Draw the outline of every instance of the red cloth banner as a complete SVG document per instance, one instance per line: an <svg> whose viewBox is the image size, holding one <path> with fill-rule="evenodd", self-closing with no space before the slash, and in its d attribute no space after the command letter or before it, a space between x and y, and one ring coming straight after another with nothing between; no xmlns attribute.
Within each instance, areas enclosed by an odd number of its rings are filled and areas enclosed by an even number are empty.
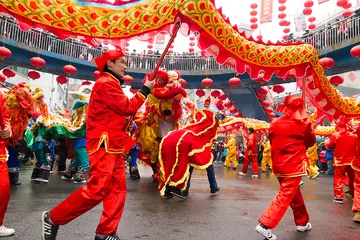
<svg viewBox="0 0 360 240"><path fill-rule="evenodd" d="M272 16L273 0L262 0L261 3L260 21L260 23L263 23L272 22Z"/></svg>

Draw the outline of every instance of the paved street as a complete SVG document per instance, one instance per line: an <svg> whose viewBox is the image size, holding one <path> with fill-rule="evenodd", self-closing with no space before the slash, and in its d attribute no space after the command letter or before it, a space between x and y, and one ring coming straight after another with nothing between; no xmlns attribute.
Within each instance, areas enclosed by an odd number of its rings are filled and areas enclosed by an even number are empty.
<svg viewBox="0 0 360 240"><path fill-rule="evenodd" d="M131 240L141 239L146 240L164 239L169 240L232 240L239 239L262 240L263 238L254 231L258 219L275 195L278 189L277 179L269 174L262 173L258 179L240 176L233 170L224 169L221 164L215 164L216 177L221 190L217 195L210 195L206 172L195 171L192 180L192 185L188 199L182 200L175 198L166 200L161 198L151 178L151 169L142 167L140 170L142 177L139 181L128 180L128 194L124 214L118 230L122 239ZM360 226L352 221L353 214L351 210L352 200L348 195L342 206L332 202L332 177L322 175L316 180L304 178L305 183L302 190L313 228L309 233L298 233L292 219L292 213L290 209L274 232L281 240L325 240L337 239L356 240L360 239ZM5 239L40 240L40 216L43 211L51 208L80 186L72 183L60 180L60 176L55 173L51 176L49 184L30 183L31 168L26 168L21 171L22 186L12 186L12 195L5 221L6 226L15 228L17 235ZM58 236L58 240L75 240L94 239L94 233L103 206L99 205L82 216L67 225L60 228Z"/></svg>

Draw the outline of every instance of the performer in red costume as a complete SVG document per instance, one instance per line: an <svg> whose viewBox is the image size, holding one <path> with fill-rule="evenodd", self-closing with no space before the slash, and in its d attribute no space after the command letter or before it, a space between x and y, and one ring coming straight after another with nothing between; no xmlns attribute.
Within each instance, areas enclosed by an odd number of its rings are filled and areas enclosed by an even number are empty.
<svg viewBox="0 0 360 240"><path fill-rule="evenodd" d="M360 125L359 125L356 130L356 134L358 138L357 152L356 153L355 157L352 162L352 169L353 167L355 177L354 182L354 199L353 203L352 210L355 214L353 220L354 221L358 223L360 223Z"/></svg>
<svg viewBox="0 0 360 240"><path fill-rule="evenodd" d="M128 153L135 143L126 132L127 124L126 117L135 115L137 111L145 101L147 96L153 88L153 81L146 80L143 87L130 100L124 93L121 87L123 83L122 78L126 70L126 60L124 54L121 50L111 50L102 54L101 57L95 59L96 64L101 75L94 85L90 99L87 121L86 138L86 145L90 160L90 176L87 184L72 194L61 203L50 211L42 214L42 237L46 240L55 240L59 225L64 225L96 206L103 201L103 212L98 226L96 230L95 240L115 240L120 239L116 234L117 229L124 209L126 194L126 177L123 153Z"/></svg>
<svg viewBox="0 0 360 240"><path fill-rule="evenodd" d="M357 137L354 133L350 132L347 126L347 121L343 118L337 121L336 132L332 134L329 141L325 143L328 149L334 149L334 164L335 168L334 175L334 197L333 201L336 203L342 204L345 196L343 189L347 176L349 180L349 192L354 198L354 172L351 166L352 161L354 160L357 147Z"/></svg>
<svg viewBox="0 0 360 240"><path fill-rule="evenodd" d="M280 184L280 190L270 205L259 219L259 225L254 229L267 239L273 240L278 238L269 230L276 227L286 212L289 206L292 208L295 222L298 231L303 232L311 229L311 225L309 222L309 218L299 186L303 175L307 175L306 169L308 164L306 149L314 145L316 138L313 132L313 126L306 120L307 116L305 109L305 104L303 98L296 96L287 96L284 101L283 105L279 106L278 111L284 112L283 116L271 122L269 133L269 138L271 145L271 151L273 163L273 174L276 175Z"/></svg>
<svg viewBox="0 0 360 240"><path fill-rule="evenodd" d="M250 133L248 137L246 137L247 142L245 154L245 158L244 160L242 172L239 172L240 175L245 176L246 176L247 171L249 163L251 162L252 166L252 170L253 174L252 177L257 178L258 176L258 157L257 138L253 128L249 128L249 133Z"/></svg>
<svg viewBox="0 0 360 240"><path fill-rule="evenodd" d="M11 136L11 129L9 119L9 115L8 110L6 104L6 100L3 94L0 92L0 112L1 116L0 123L1 121L0 128L0 237L10 236L15 233L14 229L8 228L3 225L4 218L7 208L10 197L10 184L7 164L6 162L7 158L6 149L6 144L5 139L9 139Z"/></svg>

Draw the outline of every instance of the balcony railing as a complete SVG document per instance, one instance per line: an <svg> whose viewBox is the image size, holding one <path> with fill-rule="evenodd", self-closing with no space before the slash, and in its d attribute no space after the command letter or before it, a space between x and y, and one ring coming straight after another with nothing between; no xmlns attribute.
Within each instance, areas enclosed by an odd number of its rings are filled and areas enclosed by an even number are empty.
<svg viewBox="0 0 360 240"><path fill-rule="evenodd" d="M60 40L54 35L40 29L32 29L26 32L22 31L19 27L17 23L13 18L2 16L0 20L0 35L10 40L25 44L33 48L47 51L73 58L77 58L86 60L92 63L92 59L100 56L102 52L101 48L96 49L75 39ZM299 40L310 43L318 50L324 49L354 38L360 35L360 20L359 16L353 16L319 30L311 32L309 34L295 40L289 39L291 41L295 41ZM172 54L165 57L162 67L169 69L177 69L183 71L212 71L230 69L230 67L226 67L217 63L213 57L209 56L205 57L200 56L197 53L193 54ZM133 54L128 54L127 59L129 68L148 70L152 70L155 66L161 54L153 54L135 53Z"/></svg>

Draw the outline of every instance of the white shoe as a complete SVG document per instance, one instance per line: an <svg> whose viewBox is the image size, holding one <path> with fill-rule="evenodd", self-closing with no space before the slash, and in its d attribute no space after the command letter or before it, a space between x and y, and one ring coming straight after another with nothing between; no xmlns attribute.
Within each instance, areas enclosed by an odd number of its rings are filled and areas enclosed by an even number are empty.
<svg viewBox="0 0 360 240"><path fill-rule="evenodd" d="M277 239L276 235L272 234L271 230L269 229L264 228L262 224L259 224L255 229L255 231L262 235L264 237L269 240L277 240Z"/></svg>
<svg viewBox="0 0 360 240"><path fill-rule="evenodd" d="M312 226L309 222L304 226L297 226L297 231L302 232L309 231L312 227Z"/></svg>
<svg viewBox="0 0 360 240"><path fill-rule="evenodd" d="M254 178L258 178L258 175L256 174L254 174L250 177Z"/></svg>
<svg viewBox="0 0 360 240"><path fill-rule="evenodd" d="M299 184L299 186L303 185L304 183L302 179Z"/></svg>
<svg viewBox="0 0 360 240"><path fill-rule="evenodd" d="M8 228L3 225L1 226L0 227L0 237L3 237L10 236L14 235L15 231L14 229Z"/></svg>
<svg viewBox="0 0 360 240"><path fill-rule="evenodd" d="M320 173L318 171L318 173L311 177L310 178L312 179L316 179L319 175Z"/></svg>
<svg viewBox="0 0 360 240"><path fill-rule="evenodd" d="M239 175L246 176L246 173L240 172L238 172Z"/></svg>

